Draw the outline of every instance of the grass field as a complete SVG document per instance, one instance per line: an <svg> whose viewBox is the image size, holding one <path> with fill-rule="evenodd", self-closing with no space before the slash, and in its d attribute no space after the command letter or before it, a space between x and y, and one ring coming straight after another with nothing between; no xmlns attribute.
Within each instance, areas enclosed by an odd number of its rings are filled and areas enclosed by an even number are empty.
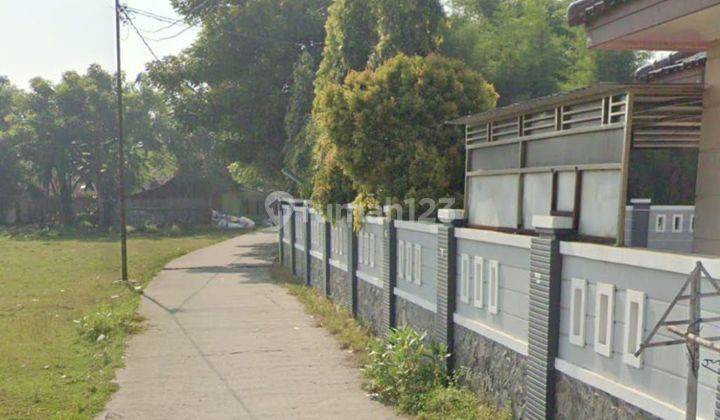
<svg viewBox="0 0 720 420"><path fill-rule="evenodd" d="M138 295L117 281L119 277L119 248L114 238L97 234L8 232L0 230L0 418L89 418L101 410L115 387L111 382L116 368L121 366L123 349L127 336L139 327L134 315L139 301ZM133 234L129 241L129 278L146 283L169 261L188 252L230 237L230 233L216 232L175 233L171 234Z"/></svg>

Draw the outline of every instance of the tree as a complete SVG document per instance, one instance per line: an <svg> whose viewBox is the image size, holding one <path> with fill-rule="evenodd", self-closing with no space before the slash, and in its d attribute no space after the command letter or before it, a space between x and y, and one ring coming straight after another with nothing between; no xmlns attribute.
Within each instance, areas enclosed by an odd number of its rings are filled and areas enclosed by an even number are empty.
<svg viewBox="0 0 720 420"><path fill-rule="evenodd" d="M0 181L0 212L7 210L14 202L21 190L22 174L21 166L15 145L11 143L10 123L12 115L22 93L18 89L11 85L9 80L4 77L0 77Z"/></svg>
<svg viewBox="0 0 720 420"><path fill-rule="evenodd" d="M288 108L285 118L285 129L287 140L285 155L285 166L304 181L303 185L296 186L295 190L303 196L307 196L311 193L312 177L312 148L315 134L311 116L314 93L314 80L317 67L311 54L303 51L293 72Z"/></svg>
<svg viewBox="0 0 720 420"><path fill-rule="evenodd" d="M330 8L326 26L326 43L316 81L315 100L313 107L314 141L314 160L315 177L312 197L315 205L326 210L329 203L347 203L356 197L355 185L345 174L345 167L340 158L341 154L324 124L318 122L326 112L333 94L342 88L344 82L356 72L381 65L388 58L398 53L426 55L437 50L441 41L441 28L445 18L438 0L409 1L405 0L374 0L370 2L360 2L349 0L335 0Z"/></svg>
<svg viewBox="0 0 720 420"><path fill-rule="evenodd" d="M434 55L426 57L398 55L376 69L350 74L344 85L335 85L319 98L318 124L327 133L330 144L334 146L336 160L357 191L373 195L382 201L390 197L394 202L405 199L461 197L464 178L464 141L458 128L445 124L451 117L483 111L494 106L496 95L491 86L461 62ZM317 180L315 185L316 191L322 192L327 186Z"/></svg>
<svg viewBox="0 0 720 420"><path fill-rule="evenodd" d="M480 73L496 87L503 105L580 87L601 81L614 82L626 82L631 79L634 71L646 57L643 53L592 51L587 48L585 34L583 28L570 28L567 23L566 12L570 0L522 0L512 1L490 0L452 0L450 4L451 22L446 32L443 47L444 54L463 60Z"/></svg>
<svg viewBox="0 0 720 420"><path fill-rule="evenodd" d="M272 186L286 185L287 181L280 175L286 139L283 123L289 100L288 89L294 66L303 50L309 50L311 54L319 54L324 32L325 10L330 0L260 0L227 2L198 0L175 0L174 6L190 20L199 20L202 25L200 34L192 46L177 56L167 58L150 66L150 79L168 95L174 114L188 131L203 129L217 134L220 144L218 150L233 163L234 174L244 182L257 182Z"/></svg>
<svg viewBox="0 0 720 420"><path fill-rule="evenodd" d="M438 0L375 0L375 17L377 21L379 41L375 47L371 62L375 65L379 65L398 54L425 56L438 50L442 41L442 28L445 22L445 16L442 6Z"/></svg>

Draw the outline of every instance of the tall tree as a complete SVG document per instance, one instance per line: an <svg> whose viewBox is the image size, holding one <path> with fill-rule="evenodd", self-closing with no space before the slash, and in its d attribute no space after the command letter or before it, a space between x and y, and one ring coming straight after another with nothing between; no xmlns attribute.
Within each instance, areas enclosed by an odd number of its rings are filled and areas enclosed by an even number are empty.
<svg viewBox="0 0 720 420"><path fill-rule="evenodd" d="M625 82L632 78L633 71L646 58L642 53L628 52L608 52L592 51L587 48L584 30L580 28L571 28L567 25L566 12L570 0L451 0L451 23L444 37L443 52L448 55L463 60L486 77L493 84L500 95L500 103L504 105L569 89L581 87L600 81Z"/></svg>
<svg viewBox="0 0 720 420"><path fill-rule="evenodd" d="M302 196L307 196L311 193L312 179L311 171L312 165L312 147L315 134L311 116L314 93L314 81L317 68L315 61L311 54L305 51L301 55L293 71L288 108L285 118L285 129L287 140L285 155L285 166L303 181L302 185L295 186L294 190Z"/></svg>
<svg viewBox="0 0 720 420"><path fill-rule="evenodd" d="M191 131L202 128L216 133L221 142L220 151L234 163L232 167L237 178L246 183L287 184L280 174L286 138L283 122L288 106L288 89L294 65L303 49L319 52L324 35L325 10L330 0L258 0L225 2L217 0L176 0L173 5L190 20L195 19L202 23L200 34L192 46L180 54L152 64L150 70L151 79L168 94L176 117Z"/></svg>
<svg viewBox="0 0 720 420"><path fill-rule="evenodd" d="M337 85L323 97L318 121L337 151L337 159L357 190L366 195L372 195L383 202L388 199L394 202L409 198L419 199L426 198L437 199L448 197L458 199L463 195L464 145L463 137L456 127L447 125L446 121L455 116L483 111L495 106L496 95L491 86L461 62L434 55L426 57L398 55L376 69L351 74L344 85Z"/></svg>
<svg viewBox="0 0 720 420"><path fill-rule="evenodd" d="M321 115L327 113L333 96L353 72L362 71L369 67L379 67L386 60L400 53L423 56L438 50L441 40L442 28L445 16L439 0L373 0L365 3L349 0L335 0L330 8L326 28L326 45L316 81L316 96L313 108L313 119L317 127L314 153L315 173L313 200L320 208L327 209L327 204L349 202L357 195L352 181L347 175L341 159L342 151L337 150L327 126L318 122Z"/></svg>
<svg viewBox="0 0 720 420"><path fill-rule="evenodd" d="M14 202L21 190L22 172L18 154L15 146L11 141L11 117L22 93L21 91L13 86L7 78L0 76L0 181L0 222L2 222L3 211L8 210Z"/></svg>
<svg viewBox="0 0 720 420"><path fill-rule="evenodd" d="M425 56L438 50L442 41L442 29L445 22L445 16L442 6L438 0L374 0L375 16L377 23L379 40L375 48L371 60L374 65L379 65L398 54Z"/></svg>

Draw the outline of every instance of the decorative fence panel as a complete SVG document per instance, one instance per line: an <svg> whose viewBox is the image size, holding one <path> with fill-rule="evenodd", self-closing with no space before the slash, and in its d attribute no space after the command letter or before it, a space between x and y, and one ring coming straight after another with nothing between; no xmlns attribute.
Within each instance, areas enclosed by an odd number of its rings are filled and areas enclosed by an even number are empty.
<svg viewBox="0 0 720 420"><path fill-rule="evenodd" d="M428 332L428 338L447 342L452 355L450 366L469 368L468 384L485 391L490 399L500 406L509 404L517 418L598 418L608 415L618 418L684 418L687 357L684 345L650 348L638 359L631 354L665 310L699 259L712 275L720 274L720 259L695 257L655 251L564 241L564 230L556 227L558 217L535 223L539 237L429 223L394 221L387 218L367 217L361 230L355 233L349 213L331 223L312 210L306 210L307 202L295 201L281 205L284 214L294 213L282 227L280 252L283 265L353 313L381 336L390 328L406 325ZM713 418L718 374L701 367L698 390L698 412L701 418ZM703 317L717 317L720 313L720 297L702 299ZM669 319L687 319L687 305L680 303ZM703 336L720 336L720 327L710 324L703 327ZM720 359L718 355L702 350L701 360ZM676 338L661 330L660 338Z"/></svg>

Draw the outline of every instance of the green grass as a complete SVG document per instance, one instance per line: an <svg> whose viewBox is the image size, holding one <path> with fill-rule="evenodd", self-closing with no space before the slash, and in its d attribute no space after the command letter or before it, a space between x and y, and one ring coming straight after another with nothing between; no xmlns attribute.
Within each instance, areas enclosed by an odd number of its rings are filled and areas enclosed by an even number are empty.
<svg viewBox="0 0 720 420"><path fill-rule="evenodd" d="M90 418L103 409L105 403L116 387L112 382L116 369L122 365L122 356L127 336L140 328L135 314L140 298L119 282L119 247L114 237L87 231L72 230L0 229L0 418ZM128 245L130 278L142 284L150 280L167 262L188 252L231 237L233 233L199 230L186 232L172 231L131 235Z"/></svg>
<svg viewBox="0 0 720 420"><path fill-rule="evenodd" d="M316 289L308 287L296 280L285 268L276 266L272 270L272 278L280 283L303 304L304 308L314 319L318 325L324 327L336 338L342 349L349 350L353 355L358 367L362 367L367 381L365 387L381 401L395 405L398 412L426 420L510 420L512 416L509 408L499 409L493 407L468 388L460 384L460 379L467 369L459 368L455 375L448 375L440 366L446 355L442 347L424 346L421 334L408 328L396 330L387 338L381 339L374 336L369 329L353 318L350 312L320 295ZM385 392L394 396L385 399L376 392L381 388L392 390L397 388L397 396L392 392ZM429 364L423 367L426 360Z"/></svg>

